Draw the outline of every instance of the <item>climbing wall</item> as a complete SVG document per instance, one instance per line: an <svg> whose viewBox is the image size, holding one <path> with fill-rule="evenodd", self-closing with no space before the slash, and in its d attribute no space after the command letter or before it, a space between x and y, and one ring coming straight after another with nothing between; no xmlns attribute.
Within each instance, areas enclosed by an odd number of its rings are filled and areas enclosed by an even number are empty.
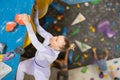
<svg viewBox="0 0 120 80"><path fill-rule="evenodd" d="M120 61L119 63L120 59L120 58L115 58L117 59L114 59L107 61L108 67L108 71L105 73L103 78L99 77L99 73L100 71L97 65L96 64L84 66L83 67L70 70L69 71L69 80L74 80L72 79L77 80L113 80L113 78L112 78L110 73L112 69L113 73L114 71L115 76L119 78L120 77L119 73L120 75L120 63L119 65Z"/></svg>
<svg viewBox="0 0 120 80"><path fill-rule="evenodd" d="M73 64L68 66L70 69L73 68L90 64L94 62L92 50L92 46L97 48L97 54L103 54L104 56L104 50L107 49L109 50L109 59L120 57L120 52L119 54L120 46L119 40L120 38L120 22L119 24L120 18L120 0L93 0L93 2L87 2L71 5L65 3L60 1L61 2L54 1L54 4L59 4L59 8L57 8L49 7L49 12L48 10L47 16L48 16L54 19L53 23L50 23L48 27L45 29L47 30L51 33L55 35L62 34L66 36L73 42L75 42L75 40L80 41L78 42L83 43L91 47L91 49L85 50L87 51L82 52L78 45L76 46L73 57ZM103 25L105 21L104 20L110 21L109 22L109 26L105 32L101 32L98 30L98 26L101 21L103 21L101 24ZM46 22L43 18L40 22L43 27ZM73 21L74 23L76 17L78 17L78 19L73 25ZM81 48L85 48L84 44ZM109 32L112 37L108 36L109 34ZM66 31L65 33L63 32ZM49 20L48 21L49 23ZM64 29L65 28L67 29ZM113 33L115 34L112 34Z"/></svg>
<svg viewBox="0 0 120 80"><path fill-rule="evenodd" d="M26 36L26 30L25 26L21 26L17 24L17 25L13 31L9 32L6 31L6 23L9 22L13 21L14 23L16 14L19 14L26 13L30 15L32 11L33 3L34 5L34 0L25 0L27 1L21 0L8 0L10 1L4 0L0 0L0 43L2 43L6 45L4 52L0 54L5 54L5 53L10 51L14 51L16 47L21 46L23 45L25 36ZM15 54L15 57L12 59L11 60L3 61L5 63L12 68L12 71L6 76L1 80L14 80L16 73L17 68L20 57L20 55L19 54Z"/></svg>

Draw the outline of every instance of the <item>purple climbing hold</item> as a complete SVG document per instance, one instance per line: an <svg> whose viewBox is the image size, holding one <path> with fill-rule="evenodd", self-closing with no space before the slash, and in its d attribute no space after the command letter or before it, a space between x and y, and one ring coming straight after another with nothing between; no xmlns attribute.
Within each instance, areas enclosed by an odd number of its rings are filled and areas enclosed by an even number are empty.
<svg viewBox="0 0 120 80"><path fill-rule="evenodd" d="M107 29L104 33L108 38L112 38L115 34L117 32L112 31L109 29Z"/></svg>
<svg viewBox="0 0 120 80"><path fill-rule="evenodd" d="M100 72L99 76L100 78L104 78L104 76L103 72Z"/></svg>
<svg viewBox="0 0 120 80"><path fill-rule="evenodd" d="M110 23L108 20L102 20L98 23L97 28L99 32L103 32L109 29Z"/></svg>
<svg viewBox="0 0 120 80"><path fill-rule="evenodd" d="M6 52L8 53L4 54L3 60L8 60L12 59L15 55L14 52Z"/></svg>
<svg viewBox="0 0 120 80"><path fill-rule="evenodd" d="M110 22L107 20L102 20L98 23L97 28L98 32L101 32L105 34L108 38L112 38L115 34L116 32L110 30Z"/></svg>
<svg viewBox="0 0 120 80"><path fill-rule="evenodd" d="M94 80L94 78L90 78L90 80Z"/></svg>

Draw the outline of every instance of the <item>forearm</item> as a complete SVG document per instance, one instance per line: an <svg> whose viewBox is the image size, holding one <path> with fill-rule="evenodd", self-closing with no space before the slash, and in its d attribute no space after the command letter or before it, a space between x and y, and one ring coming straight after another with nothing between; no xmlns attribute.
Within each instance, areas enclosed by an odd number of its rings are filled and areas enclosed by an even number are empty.
<svg viewBox="0 0 120 80"><path fill-rule="evenodd" d="M97 58L96 52L93 52L93 55L96 60Z"/></svg>
<svg viewBox="0 0 120 80"><path fill-rule="evenodd" d="M106 54L106 60L107 60L109 55L108 54L107 52Z"/></svg>
<svg viewBox="0 0 120 80"><path fill-rule="evenodd" d="M52 36L49 32L45 31L40 25L35 27L37 28L37 33L43 37L44 38L45 38L50 35L51 36Z"/></svg>
<svg viewBox="0 0 120 80"><path fill-rule="evenodd" d="M107 61L108 57L108 50L106 48L105 53L106 57L105 57Z"/></svg>
<svg viewBox="0 0 120 80"><path fill-rule="evenodd" d="M49 35L51 35L51 34L47 32L47 31L43 29L41 25L39 23L38 14L38 10L36 10L34 16L35 14L34 21L35 25L37 29L37 33L43 37L44 38L45 38Z"/></svg>
<svg viewBox="0 0 120 80"><path fill-rule="evenodd" d="M26 24L27 31L32 44L33 44L34 47L38 50L45 50L44 46L43 45L42 43L41 45L41 41L40 43L36 36L32 28L32 26L29 22L28 24Z"/></svg>
<svg viewBox="0 0 120 80"><path fill-rule="evenodd" d="M64 58L66 64L68 60L68 58L69 50L66 51L65 60Z"/></svg>

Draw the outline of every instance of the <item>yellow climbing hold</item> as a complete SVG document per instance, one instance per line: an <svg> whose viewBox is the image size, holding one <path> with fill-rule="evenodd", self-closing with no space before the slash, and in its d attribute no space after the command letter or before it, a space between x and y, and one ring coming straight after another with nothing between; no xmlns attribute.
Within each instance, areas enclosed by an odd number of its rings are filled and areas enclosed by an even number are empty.
<svg viewBox="0 0 120 80"><path fill-rule="evenodd" d="M79 8L80 8L80 4L77 4L76 7Z"/></svg>
<svg viewBox="0 0 120 80"><path fill-rule="evenodd" d="M3 54L0 54L0 62L2 62Z"/></svg>
<svg viewBox="0 0 120 80"><path fill-rule="evenodd" d="M88 38L86 38L85 37L84 42L88 42Z"/></svg>
<svg viewBox="0 0 120 80"><path fill-rule="evenodd" d="M85 53L83 54L84 58L88 58L88 54Z"/></svg>
<svg viewBox="0 0 120 80"><path fill-rule="evenodd" d="M106 79L110 77L108 75L104 75L104 79L105 77Z"/></svg>
<svg viewBox="0 0 120 80"><path fill-rule="evenodd" d="M104 38L101 38L100 41L103 42L104 40Z"/></svg>
<svg viewBox="0 0 120 80"><path fill-rule="evenodd" d="M113 65L110 65L109 67L112 71L115 67Z"/></svg>

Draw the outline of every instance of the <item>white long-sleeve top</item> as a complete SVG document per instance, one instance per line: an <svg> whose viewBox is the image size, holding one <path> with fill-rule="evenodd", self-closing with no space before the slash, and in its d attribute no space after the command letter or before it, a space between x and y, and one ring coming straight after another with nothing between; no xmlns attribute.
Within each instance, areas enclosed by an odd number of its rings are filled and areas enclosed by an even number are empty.
<svg viewBox="0 0 120 80"><path fill-rule="evenodd" d="M34 22L35 20L35 24L37 31L37 33L43 37L44 38L44 42L42 43L38 40L32 28L31 24L26 24L27 31L32 44L36 49L37 50L35 55L34 59L37 65L41 67L47 67L58 57L59 51L52 49L49 45L49 41L52 36L53 38L53 36L42 28L39 24L38 18L36 16L35 18Z"/></svg>

